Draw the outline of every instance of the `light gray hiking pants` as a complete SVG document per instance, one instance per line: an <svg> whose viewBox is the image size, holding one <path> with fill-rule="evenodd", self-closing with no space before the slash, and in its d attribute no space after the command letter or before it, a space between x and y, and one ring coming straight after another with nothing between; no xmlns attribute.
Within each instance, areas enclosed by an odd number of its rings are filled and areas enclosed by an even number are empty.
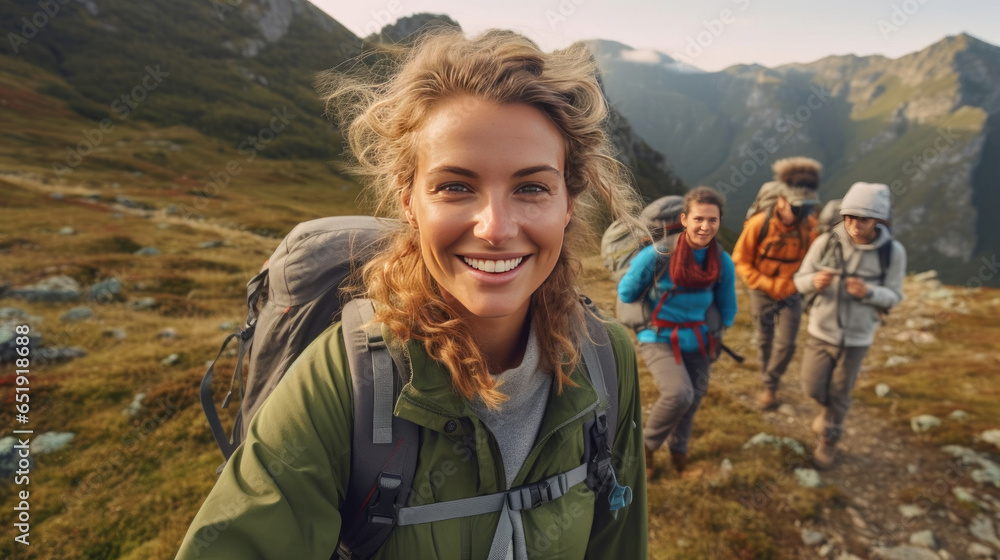
<svg viewBox="0 0 1000 560"><path fill-rule="evenodd" d="M761 370L761 380L766 388L777 391L782 377L786 370L794 354L796 346L795 342L802 315L802 299L799 293L782 300L774 300L762 291L750 290L751 315L758 331L758 353Z"/></svg>
<svg viewBox="0 0 1000 560"><path fill-rule="evenodd" d="M844 347L833 345L814 337L810 336L804 350L802 362L802 383L805 393L824 407L823 414L826 431L825 438L828 442L835 443L840 439L843 429L843 424L851 403L850 393L855 384L864 358L869 347Z"/></svg>
<svg viewBox="0 0 1000 560"><path fill-rule="evenodd" d="M660 394L659 398L654 404L644 427L644 440L647 448L655 451L666 441L670 450L686 454L693 424L693 419L708 388L711 362L698 352L682 353L682 364L677 364L670 343L639 343L639 353L654 379Z"/></svg>

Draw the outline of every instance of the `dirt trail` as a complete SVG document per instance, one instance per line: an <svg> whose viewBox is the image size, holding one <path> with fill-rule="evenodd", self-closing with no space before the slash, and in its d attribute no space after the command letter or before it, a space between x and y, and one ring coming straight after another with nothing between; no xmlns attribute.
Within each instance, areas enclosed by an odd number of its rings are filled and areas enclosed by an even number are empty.
<svg viewBox="0 0 1000 560"><path fill-rule="evenodd" d="M823 543L810 546L803 543L797 557L851 559L850 553L859 558L939 559L960 558L998 558L999 541L989 539L1000 522L1000 490L992 484L979 482L972 477L983 465L964 463L902 423L909 418L896 411L903 397L893 392L888 397L892 403L888 408L870 406L857 397L860 391L873 391L873 382L881 380L868 370L905 350L898 337L926 331L907 327L932 324L928 317L941 317L941 308L962 310L965 303L959 300L934 302L925 296L942 287L935 281L924 283L907 280L907 299L893 314L866 358L857 386L834 468L819 473L824 485L834 486L841 490L842 501L825 506L819 520L801 525L803 533L814 531L823 536ZM808 445L810 453L815 440L809 426L820 408L802 392L800 381L801 337L800 345L783 381L779 396L784 405L777 411L762 413L776 435L791 436ZM912 535L931 530L938 547L909 549ZM754 363L756 350L748 343L741 348ZM757 395L747 395L740 400L751 407ZM984 367L996 369L987 355ZM806 328L807 317L803 318L802 333ZM953 409L963 408L956 402Z"/></svg>

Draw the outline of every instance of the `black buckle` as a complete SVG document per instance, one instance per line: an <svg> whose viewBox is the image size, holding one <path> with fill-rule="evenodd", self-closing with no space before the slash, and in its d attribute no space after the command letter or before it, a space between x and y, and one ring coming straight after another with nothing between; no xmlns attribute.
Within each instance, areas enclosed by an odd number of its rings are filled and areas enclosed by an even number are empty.
<svg viewBox="0 0 1000 560"><path fill-rule="evenodd" d="M396 500L402 486L402 477L397 474L382 472L379 476L375 492L369 504L368 511L369 523L381 525L395 525L398 509L396 505Z"/></svg>
<svg viewBox="0 0 1000 560"><path fill-rule="evenodd" d="M590 430L590 434L592 451L588 466L588 472L586 482L587 486L596 494L600 495L606 490L610 481L613 477L613 468L611 460L611 452L607 434L608 420L606 413L600 412L595 418Z"/></svg>
<svg viewBox="0 0 1000 560"><path fill-rule="evenodd" d="M531 508L536 508L552 500L553 498L550 485L549 485L548 481L541 481L531 485L529 488L531 503Z"/></svg>

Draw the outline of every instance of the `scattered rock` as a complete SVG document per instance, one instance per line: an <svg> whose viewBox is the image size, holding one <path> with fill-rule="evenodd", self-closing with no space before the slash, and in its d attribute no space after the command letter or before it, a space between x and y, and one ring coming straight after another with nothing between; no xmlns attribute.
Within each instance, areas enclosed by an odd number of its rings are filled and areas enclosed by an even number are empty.
<svg viewBox="0 0 1000 560"><path fill-rule="evenodd" d="M58 233L59 235L68 236L76 235L77 231L73 228L68 226L61 228Z"/></svg>
<svg viewBox="0 0 1000 560"><path fill-rule="evenodd" d="M170 366L175 364L180 361L180 355L176 353L173 353L161 360L161 364L166 366Z"/></svg>
<svg viewBox="0 0 1000 560"><path fill-rule="evenodd" d="M814 469L798 468L794 470L794 475L799 485L808 488L818 488L823 486L821 478L818 472Z"/></svg>
<svg viewBox="0 0 1000 560"><path fill-rule="evenodd" d="M933 300L938 300L949 299L953 297L955 293L953 289L947 288L942 287L925 293L923 295L924 299Z"/></svg>
<svg viewBox="0 0 1000 560"><path fill-rule="evenodd" d="M42 360L50 362L57 362L66 361L86 356L86 352L82 349L78 347L60 348L54 348L49 347L45 348L36 348L32 353L37 360Z"/></svg>
<svg viewBox="0 0 1000 560"><path fill-rule="evenodd" d="M155 256L161 254L160 250L154 247L143 247L136 251L133 255L140 256Z"/></svg>
<svg viewBox="0 0 1000 560"><path fill-rule="evenodd" d="M131 417L133 417L140 413L144 407L143 405L143 401L147 395L144 393L137 393L127 409L123 413L127 414Z"/></svg>
<svg viewBox="0 0 1000 560"><path fill-rule="evenodd" d="M940 419L932 415L926 415L926 414L911 418L911 428L916 433L926 432L933 428L939 427L943 424Z"/></svg>
<svg viewBox="0 0 1000 560"><path fill-rule="evenodd" d="M811 547L820 545L826 541L826 537L823 534L813 530L803 528L801 532L801 537L804 545Z"/></svg>
<svg viewBox="0 0 1000 560"><path fill-rule="evenodd" d="M905 504L900 506L899 505L899 510L904 519L910 520L925 515L925 510L919 506L910 504Z"/></svg>
<svg viewBox="0 0 1000 560"><path fill-rule="evenodd" d="M783 403L785 404L780 405L778 409L778 413L782 414L789 417L794 417L796 414L794 407L787 403Z"/></svg>
<svg viewBox="0 0 1000 560"><path fill-rule="evenodd" d="M103 336L117 340L123 340L127 339L127 333L124 329L120 328L113 328L109 329L106 329L101 332Z"/></svg>
<svg viewBox="0 0 1000 560"><path fill-rule="evenodd" d="M47 432L33 438L30 443L31 453L38 455L55 452L61 450L66 447L71 440L75 438L75 434L70 432Z"/></svg>
<svg viewBox="0 0 1000 560"><path fill-rule="evenodd" d="M889 549L876 549L872 551L875 557L887 560L940 560L940 557L935 553L927 549L910 546L902 546Z"/></svg>
<svg viewBox="0 0 1000 560"><path fill-rule="evenodd" d="M0 310L0 320L5 319L28 318L28 313L22 309L14 307L2 307Z"/></svg>
<svg viewBox="0 0 1000 560"><path fill-rule="evenodd" d="M862 560L862 559L848 552L844 551L841 555L837 557L837 560Z"/></svg>
<svg viewBox="0 0 1000 560"><path fill-rule="evenodd" d="M797 454L801 456L805 456L805 450L801 443L794 439L789 437L780 437L761 432L754 436L744 444L743 448L748 449L752 447L765 445L778 448L783 447L788 447Z"/></svg>
<svg viewBox="0 0 1000 560"><path fill-rule="evenodd" d="M69 322L73 322L80 321L94 317L94 311L88 307L76 307L65 312L60 318L62 321Z"/></svg>
<svg viewBox="0 0 1000 560"><path fill-rule="evenodd" d="M14 446L18 444L18 440L10 436L0 438L0 477L7 479L13 476L19 467L18 465L19 459L17 450ZM30 456L28 457L29 467L33 466L33 462Z"/></svg>
<svg viewBox="0 0 1000 560"><path fill-rule="evenodd" d="M986 546L979 543L971 543L968 549L968 553L970 557L975 558L994 558L994 554L993 550Z"/></svg>
<svg viewBox="0 0 1000 560"><path fill-rule="evenodd" d="M922 331L910 330L908 331L903 331L893 336L892 339L898 342L911 343L915 345L924 345L931 344L937 341L937 337L931 333Z"/></svg>
<svg viewBox="0 0 1000 560"><path fill-rule="evenodd" d="M154 298L150 297L144 297L137 300L133 300L128 303L129 307L134 310L151 310L156 308L160 305Z"/></svg>
<svg viewBox="0 0 1000 560"><path fill-rule="evenodd" d="M1000 429L991 429L983 432L980 436L982 440L995 446L1000 447Z"/></svg>
<svg viewBox="0 0 1000 560"><path fill-rule="evenodd" d="M969 414L962 410L955 410L949 414L948 418L955 421L959 421L963 422L969 420Z"/></svg>
<svg viewBox="0 0 1000 560"><path fill-rule="evenodd" d="M224 246L225 242L222 240L212 240L210 241L203 242L198 245L198 249L204 249L215 248Z"/></svg>
<svg viewBox="0 0 1000 560"><path fill-rule="evenodd" d="M934 280L938 278L938 274L936 270L928 270L928 271L917 273L912 276L912 280L919 282L925 282L930 280Z"/></svg>
<svg viewBox="0 0 1000 560"><path fill-rule="evenodd" d="M982 468L973 470L970 475L974 481L986 484L991 484L1000 489L1000 465L981 455L971 449L960 446L952 445L942 447L942 450L951 455L959 459L963 464L970 465L977 465Z"/></svg>
<svg viewBox="0 0 1000 560"><path fill-rule="evenodd" d="M880 383L876 385L875 390L876 395L881 398L884 398L889 396L891 390L888 384L884 383Z"/></svg>
<svg viewBox="0 0 1000 560"><path fill-rule="evenodd" d="M45 279L35 284L14 289L10 291L9 296L30 301L46 301L51 302L76 300L82 296L81 288L78 282L69 276L60 275Z"/></svg>
<svg viewBox="0 0 1000 560"><path fill-rule="evenodd" d="M909 543L913 545L934 550L938 548L938 544L936 538L931 530L925 530L913 534L910 536Z"/></svg>
<svg viewBox="0 0 1000 560"><path fill-rule="evenodd" d="M108 303L118 300L121 296L123 286L121 282L118 278L109 278L98 283L92 286L88 293L88 300L95 301L101 303Z"/></svg>
<svg viewBox="0 0 1000 560"><path fill-rule="evenodd" d="M997 537L992 520L986 515L980 514L975 517L969 527L970 532L980 541L1000 547L1000 541Z"/></svg>
<svg viewBox="0 0 1000 560"><path fill-rule="evenodd" d="M821 557L828 557L832 554L833 550L833 546L829 544L825 544L821 546L818 552Z"/></svg>
<svg viewBox="0 0 1000 560"><path fill-rule="evenodd" d="M911 359L907 357L898 355L892 355L886 362L885 367L897 367L911 362Z"/></svg>
<svg viewBox="0 0 1000 560"><path fill-rule="evenodd" d="M907 472L910 474L916 474L919 472L919 468L915 465L911 464L907 464Z"/></svg>
<svg viewBox="0 0 1000 560"><path fill-rule="evenodd" d="M934 328L938 325L937 321L926 317L911 317L906 320L904 328L918 330L926 330Z"/></svg>
<svg viewBox="0 0 1000 560"><path fill-rule="evenodd" d="M160 331L157 336L162 339L172 340L177 338L177 332L173 327L169 327Z"/></svg>

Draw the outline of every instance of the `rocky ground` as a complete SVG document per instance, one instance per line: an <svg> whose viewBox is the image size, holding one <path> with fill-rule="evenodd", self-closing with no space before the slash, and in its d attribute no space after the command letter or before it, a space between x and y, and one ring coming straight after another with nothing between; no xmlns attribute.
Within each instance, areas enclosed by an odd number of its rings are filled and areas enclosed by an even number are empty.
<svg viewBox="0 0 1000 560"><path fill-rule="evenodd" d="M928 345L933 345L951 317L970 314L969 301L959 289L942 287L933 273L909 277L906 284L906 301L894 310L870 352L858 384L836 466L824 472L793 469L798 484L838 488L839 500L826 506L815 520L797 523L803 542L795 557L849 559L860 558L910 559L997 558L1000 544L995 527L1000 523L1000 466L995 462L1000 446L1000 429L982 431L973 443L984 453L962 445L938 445L930 434L948 424L963 425L973 417L958 403L941 403L952 410L945 417L923 414L910 417L908 424L900 409L904 401L927 397L896 390L871 371L888 367L913 370L914 377L934 373L918 367ZM808 426L819 409L799 388L799 370L797 359L786 374L784 389L780 393L783 404L777 411L762 413L776 435L791 436L811 447L813 438ZM977 356L991 376L1000 366L1000 352ZM738 399L752 408L756 395L746 392ZM997 309L995 298L986 303ZM870 398L856 398L862 391ZM947 369L935 374L948 376Z"/></svg>

